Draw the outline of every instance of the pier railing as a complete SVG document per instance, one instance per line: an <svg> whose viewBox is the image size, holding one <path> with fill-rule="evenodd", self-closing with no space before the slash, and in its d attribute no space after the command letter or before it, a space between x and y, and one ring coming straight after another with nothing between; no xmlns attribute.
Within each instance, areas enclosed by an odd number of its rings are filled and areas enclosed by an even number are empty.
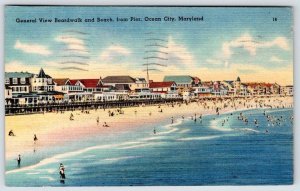
<svg viewBox="0 0 300 191"><path fill-rule="evenodd" d="M106 109L115 108L136 107L146 105L154 105L170 103L178 102L182 102L184 101L180 98L175 98L173 99L169 98L171 99L149 100L131 100L109 101L89 101L85 102L57 103L43 103L33 104L29 105L25 104L5 105L5 115L19 115L30 114L50 112L59 112L79 110Z"/></svg>

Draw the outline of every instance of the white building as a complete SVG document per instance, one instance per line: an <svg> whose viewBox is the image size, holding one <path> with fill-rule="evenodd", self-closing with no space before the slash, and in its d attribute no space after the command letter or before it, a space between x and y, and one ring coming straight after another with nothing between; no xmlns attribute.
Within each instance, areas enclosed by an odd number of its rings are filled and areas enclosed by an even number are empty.
<svg viewBox="0 0 300 191"><path fill-rule="evenodd" d="M164 82L156 82L150 81L149 86L150 89L152 93L157 93L161 94L161 98L170 99L180 98L180 97L177 90L177 85L174 81Z"/></svg>
<svg viewBox="0 0 300 191"><path fill-rule="evenodd" d="M280 94L283 95L293 95L294 91L293 85L288 85L286 86L280 86Z"/></svg>
<svg viewBox="0 0 300 191"><path fill-rule="evenodd" d="M108 76L100 80L104 86L112 86L115 91L125 91L129 92L137 87L136 83L136 79L135 79L130 76ZM141 81L140 85L144 84Z"/></svg>
<svg viewBox="0 0 300 191"><path fill-rule="evenodd" d="M129 94L129 98L132 99L161 99L161 94L156 92L150 92L152 91L148 88L136 88L135 91L134 91Z"/></svg>
<svg viewBox="0 0 300 191"><path fill-rule="evenodd" d="M5 75L5 85L10 88L11 88L12 94L30 93L30 88L31 86L30 81L34 74L26 72L6 72Z"/></svg>
<svg viewBox="0 0 300 191"><path fill-rule="evenodd" d="M37 93L45 92L54 91L54 88L55 84L54 84L52 79L50 75L45 74L44 70L41 67L39 74L35 75L30 79L31 89L32 92L39 92Z"/></svg>

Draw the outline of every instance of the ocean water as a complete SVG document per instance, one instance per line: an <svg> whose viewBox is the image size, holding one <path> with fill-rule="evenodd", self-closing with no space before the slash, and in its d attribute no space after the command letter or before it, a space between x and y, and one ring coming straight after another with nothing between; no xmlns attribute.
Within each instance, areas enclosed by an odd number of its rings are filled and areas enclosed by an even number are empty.
<svg viewBox="0 0 300 191"><path fill-rule="evenodd" d="M23 159L22 166L18 168L14 159L6 160L6 186L119 186L152 185L282 185L293 183L293 126L291 118L293 114L293 109L279 109L267 110L259 109L255 110L242 111L243 115L248 118L248 124L238 119L240 112L236 112L220 115L203 116L201 121L198 117L196 122L186 115L185 119L176 119L174 124L170 124L170 120L163 121L160 125L141 125L141 128L107 136L98 135L83 141L73 142L57 148L50 148L46 151L38 150L28 158ZM66 180L61 183L58 171L59 163L63 163L66 169ZM258 128L254 123L254 119L258 119ZM268 122L266 115L269 115L271 120ZM152 132L155 127L156 133Z"/></svg>

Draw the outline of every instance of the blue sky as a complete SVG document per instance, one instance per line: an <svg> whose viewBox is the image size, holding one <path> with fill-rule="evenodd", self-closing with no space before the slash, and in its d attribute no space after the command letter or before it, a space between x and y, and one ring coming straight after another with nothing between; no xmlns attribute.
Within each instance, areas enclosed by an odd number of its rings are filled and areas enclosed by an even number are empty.
<svg viewBox="0 0 300 191"><path fill-rule="evenodd" d="M240 7L227 8L223 7L158 7L46 7L7 6L5 10L5 61L6 71L28 71L36 73L42 66L52 77L93 78L104 77L108 75L131 75L135 77L146 77L144 64L148 61L143 58L153 56L164 58L150 61L166 65L168 67L152 66L153 69L157 69L161 71L150 71L150 79L161 80L164 75L177 74L186 74L200 77L203 80L223 80L234 79L239 75L243 81L260 81L277 82L283 84L293 84L293 20L292 9L285 7L246 8ZM16 18L25 19L43 18L48 19L61 18L79 18L113 18L115 22L71 23L23 23L16 23ZM173 22L116 22L116 16L122 18L139 17L143 19L147 17L164 17L167 16L174 17L177 21ZM155 50L146 46L154 42L146 39L160 39L159 44L168 48L157 48L155 49L169 54L150 55L144 51ZM204 22L179 22L177 16L192 17L204 17ZM272 21L275 16L278 21Z"/></svg>

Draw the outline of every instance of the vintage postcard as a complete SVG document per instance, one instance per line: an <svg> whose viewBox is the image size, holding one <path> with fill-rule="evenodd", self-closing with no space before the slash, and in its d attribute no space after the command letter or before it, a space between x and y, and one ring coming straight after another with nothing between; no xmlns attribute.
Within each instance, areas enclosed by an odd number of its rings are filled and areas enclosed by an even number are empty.
<svg viewBox="0 0 300 191"><path fill-rule="evenodd" d="M10 6L5 7L5 178L6 186L21 187L62 186L154 186L231 185L284 185L293 184L293 7L137 7L91 6Z"/></svg>

